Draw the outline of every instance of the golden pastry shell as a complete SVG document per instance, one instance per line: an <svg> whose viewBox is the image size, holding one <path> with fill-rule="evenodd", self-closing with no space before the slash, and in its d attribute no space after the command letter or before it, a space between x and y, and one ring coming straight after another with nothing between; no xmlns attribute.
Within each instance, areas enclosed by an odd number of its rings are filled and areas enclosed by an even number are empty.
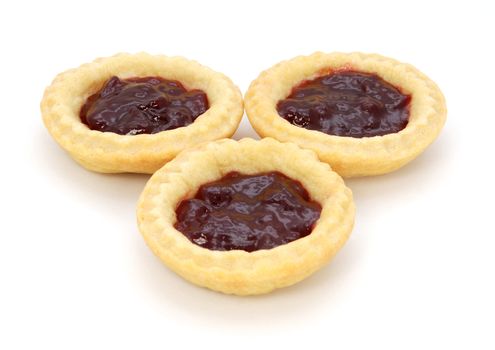
<svg viewBox="0 0 495 350"><path fill-rule="evenodd" d="M352 229L355 211L351 193L342 180L326 163L320 162L314 152L302 149L292 143L281 143L269 137L260 141L245 139L238 141L227 139L203 144L183 152L153 175L147 184L139 200L137 212L139 229L151 250L171 269L184 278L198 285L225 293L241 295L260 294L291 285L307 277L327 263L345 243ZM223 251L214 251L196 245L173 227L176 220L175 210L180 201L193 196L201 185L218 179L232 171L248 174L278 171L302 183L312 198L322 205L321 215L310 235L292 242L267 250L260 250L250 253L241 250Z"/></svg>
<svg viewBox="0 0 495 350"><path fill-rule="evenodd" d="M308 56L300 56L280 63L261 73L259 77L252 82L245 96L245 107L250 123L261 137L271 137L284 142L293 142L302 147L314 150L322 161L329 163L336 172L345 177L351 177L384 174L395 170L412 160L425 150L437 137L445 122L446 116L446 106L444 97L437 85L425 75L412 66L377 54L351 53L326 53L318 52ZM358 138L336 136L295 126L279 116L276 109L278 101L287 97L293 88L303 81L327 74L336 69L349 69L377 74L381 78L399 88L404 93L412 95L408 126L399 132L381 136Z"/></svg>
<svg viewBox="0 0 495 350"><path fill-rule="evenodd" d="M109 173L122 172L152 173L172 159L181 151L199 143L231 136L237 128L243 113L242 97L238 88L224 75L193 61L180 57L170 57L162 55L151 55L146 53L130 54L123 53L110 57L97 59L92 62L59 74L45 91L41 104L43 121L53 138L79 163L90 170ZM114 75L124 78L143 76L159 76L167 79L180 81L187 89L202 89L207 95L211 107L188 126L153 134L129 135L121 135L109 132L102 132L90 129L80 120L79 112L86 99L100 89L104 82Z"/></svg>

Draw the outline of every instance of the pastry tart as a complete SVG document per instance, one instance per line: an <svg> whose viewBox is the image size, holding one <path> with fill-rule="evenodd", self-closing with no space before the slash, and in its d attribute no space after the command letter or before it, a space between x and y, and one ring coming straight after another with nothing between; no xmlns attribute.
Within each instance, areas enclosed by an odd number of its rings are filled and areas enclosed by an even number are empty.
<svg viewBox="0 0 495 350"><path fill-rule="evenodd" d="M134 54L119 54L111 57L98 59L93 62L59 74L45 92L41 105L43 120L47 128L56 141L79 163L90 170L109 173L122 172L153 173L181 151L198 143L229 137L235 132L243 114L242 97L237 87L225 76L195 62L179 57L156 56L144 53Z"/></svg>
<svg viewBox="0 0 495 350"><path fill-rule="evenodd" d="M398 169L419 155L437 136L445 123L446 109L444 97L435 83L411 65L401 63L395 60L374 54L352 53L318 53L307 56L301 56L282 62L263 72L250 86L245 96L246 111L251 123L259 135L297 144L302 147L314 150L322 161L329 163L336 172L345 177L351 177L383 174Z"/></svg>
<svg viewBox="0 0 495 350"><path fill-rule="evenodd" d="M259 141L244 139L237 141L226 139L202 144L181 153L154 174L145 187L138 204L137 214L139 228L149 247L167 266L184 278L198 285L225 293L241 295L260 294L291 285L307 277L327 263L345 243L352 229L354 220L354 206L351 193L342 180L326 163L320 162L313 151L302 149L291 143L281 143L269 137Z"/></svg>

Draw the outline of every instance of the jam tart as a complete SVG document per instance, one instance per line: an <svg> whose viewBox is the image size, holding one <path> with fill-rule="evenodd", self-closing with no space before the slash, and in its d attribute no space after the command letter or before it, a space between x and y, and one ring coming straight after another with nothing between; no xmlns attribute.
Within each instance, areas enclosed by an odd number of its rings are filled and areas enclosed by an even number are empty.
<svg viewBox="0 0 495 350"><path fill-rule="evenodd" d="M226 139L205 143L184 151L154 174L147 183L138 203L137 213L139 229L151 250L170 268L185 279L201 286L225 293L241 295L261 294L299 282L326 264L344 244L352 230L355 210L351 192L337 173L333 172L328 164L320 162L313 151L302 149L291 143L281 143L269 137L259 141L244 139L237 141Z"/></svg>
<svg viewBox="0 0 495 350"><path fill-rule="evenodd" d="M376 54L350 53L317 53L307 56L301 56L282 62L263 72L250 86L245 96L245 106L249 120L259 135L297 144L302 147L314 150L322 161L329 163L336 172L345 177L351 177L384 174L396 170L412 160L425 150L436 138L444 125L446 117L446 106L444 97L436 84L414 67Z"/></svg>
<svg viewBox="0 0 495 350"><path fill-rule="evenodd" d="M185 58L140 53L136 54L120 54L110 57L97 59L93 62L59 74L46 90L41 103L41 109L44 123L55 140L79 163L90 170L109 173L123 172L152 173L172 159L181 151L199 143L229 137L235 132L243 114L242 97L237 87L224 75Z"/></svg>

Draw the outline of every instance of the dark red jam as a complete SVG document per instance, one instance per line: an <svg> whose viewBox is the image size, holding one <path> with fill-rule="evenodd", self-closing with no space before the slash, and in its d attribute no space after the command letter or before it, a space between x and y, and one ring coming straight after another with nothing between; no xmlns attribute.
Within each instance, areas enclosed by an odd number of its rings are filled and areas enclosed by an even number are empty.
<svg viewBox="0 0 495 350"><path fill-rule="evenodd" d="M330 74L306 81L295 87L287 98L278 102L277 109L279 115L294 125L308 129L320 131L332 135L353 137L357 138L379 136L398 132L406 127L409 117L409 107L411 96L403 94L398 89L374 74L351 71L338 71Z"/></svg>
<svg viewBox="0 0 495 350"><path fill-rule="evenodd" d="M194 198L183 200L176 209L177 220L175 227L194 243L207 249L223 251L232 250L242 250L251 252L262 249L270 249L293 241L309 235L320 215L321 207L317 202L311 200L308 193L300 183L291 179L280 173L276 172L265 173L257 175L243 175L233 171L221 179L201 186Z"/></svg>
<svg viewBox="0 0 495 350"><path fill-rule="evenodd" d="M123 79L114 76L108 80L98 92L90 96L80 110L80 118L90 129L105 132L111 132L123 135L152 134L185 126L194 122L197 117L205 112L209 107L206 94L200 90L193 90L187 91L180 82L168 80L158 77L143 77Z"/></svg>

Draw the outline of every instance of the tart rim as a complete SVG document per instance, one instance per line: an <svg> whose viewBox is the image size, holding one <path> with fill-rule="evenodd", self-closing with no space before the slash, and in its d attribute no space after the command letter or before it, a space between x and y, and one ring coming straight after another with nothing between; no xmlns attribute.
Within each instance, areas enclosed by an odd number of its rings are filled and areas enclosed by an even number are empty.
<svg viewBox="0 0 495 350"><path fill-rule="evenodd" d="M308 276L324 265L344 244L352 229L355 211L351 192L340 177L325 163L320 162L314 152L302 149L292 143L282 143L270 138L261 140L245 139L238 141L227 139L206 143L180 153L177 157L155 173L147 183L138 203L137 210L138 226L143 237L150 248L167 266L187 280L199 285L225 293L241 295L260 294L293 284ZM231 171L238 171L245 174L255 174L267 171L279 171L293 179L301 182L312 198L322 205L320 217L309 235L291 242L271 249L248 252L242 250L220 251L209 250L193 243L184 235L174 228L176 207L181 200L194 195L200 185L217 179ZM312 170L310 175L305 171L308 167ZM203 171L192 171L199 168Z"/></svg>
<svg viewBox="0 0 495 350"><path fill-rule="evenodd" d="M239 125L243 112L242 96L239 90L228 77L196 62L177 56L153 55L142 52L136 54L120 53L109 57L99 58L90 63L84 64L77 68L67 70L57 75L50 86L46 88L41 104L42 118L47 129L60 146L64 149L77 161L90 170L102 172L127 172L150 173L155 171L181 151L198 143L232 136ZM80 120L79 110L89 96L98 91L109 78L115 75L122 79L143 76L159 76L167 79L180 81L187 90L196 88L204 91L208 97L209 109L188 126L153 134L127 135L92 130Z"/></svg>
<svg viewBox="0 0 495 350"><path fill-rule="evenodd" d="M416 157L437 137L445 122L446 116L446 108L444 96L435 83L414 67L377 54L351 53L327 53L317 52L307 56L300 56L281 62L262 72L251 84L245 95L245 106L248 117L254 129L262 137L273 137L281 141L293 142L302 147L314 150L322 161L328 162L341 176L348 177L383 174L395 170ZM403 93L411 95L409 122L405 128L398 132L380 136L356 138L331 135L315 130L310 130L293 125L278 114L276 107L278 101L287 97L293 88L303 81L325 75L340 69L344 69L375 74L396 87Z"/></svg>

